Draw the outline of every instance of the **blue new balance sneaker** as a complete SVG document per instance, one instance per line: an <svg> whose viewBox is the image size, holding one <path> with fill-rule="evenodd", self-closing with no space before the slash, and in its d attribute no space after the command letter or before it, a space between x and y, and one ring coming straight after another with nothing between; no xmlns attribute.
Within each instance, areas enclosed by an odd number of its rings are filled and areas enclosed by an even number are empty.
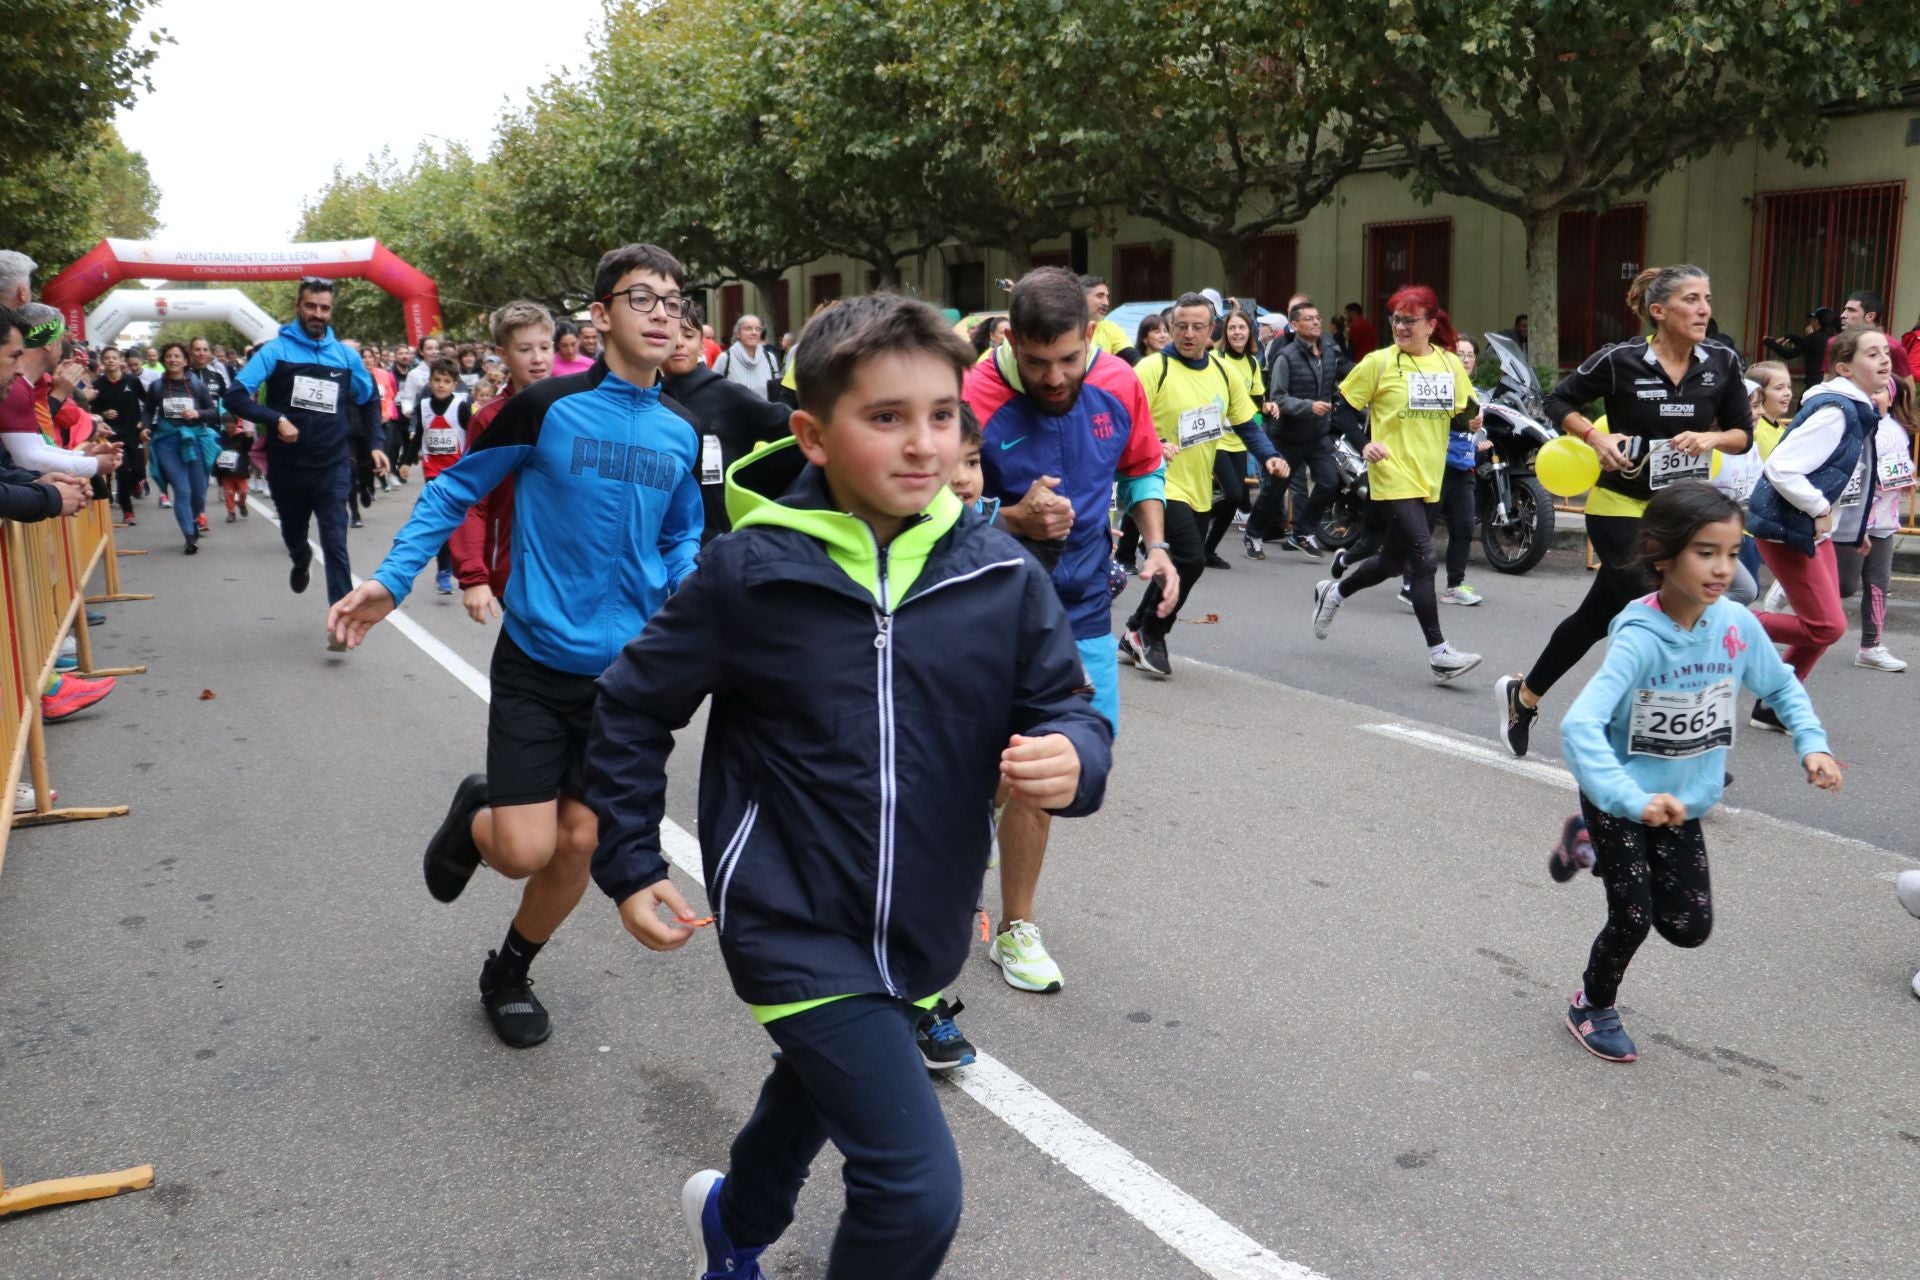
<svg viewBox="0 0 1920 1280"><path fill-rule="evenodd" d="M1569 1030L1591 1054L1608 1061L1627 1063L1637 1060L1637 1048L1625 1032L1616 1007L1596 1008L1583 1004L1584 993L1578 993L1569 1005L1566 1021Z"/></svg>
<svg viewBox="0 0 1920 1280"><path fill-rule="evenodd" d="M695 1267L694 1280L767 1280L757 1261L766 1246L745 1249L734 1247L720 1222L718 1202L725 1175L713 1170L704 1170L687 1179L682 1191L682 1211L692 1239Z"/></svg>

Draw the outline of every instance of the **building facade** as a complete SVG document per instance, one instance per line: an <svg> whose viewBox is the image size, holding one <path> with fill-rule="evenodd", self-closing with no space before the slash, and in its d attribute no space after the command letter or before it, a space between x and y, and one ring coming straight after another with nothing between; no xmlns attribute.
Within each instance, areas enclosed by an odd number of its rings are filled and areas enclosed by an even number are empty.
<svg viewBox="0 0 1920 1280"><path fill-rule="evenodd" d="M1689 163L1646 191L1602 213L1565 213L1560 228L1559 318L1563 365L1634 329L1623 302L1626 285L1643 265L1690 260L1712 276L1717 321L1752 358L1763 335L1800 331L1815 304L1836 307L1852 289L1875 288L1888 297L1895 334L1920 323L1920 218L1906 218L1907 196L1920 181L1920 108L1910 106L1831 119L1827 164L1810 170L1749 140ZM1300 224L1264 237L1256 256L1259 302L1279 308L1296 289L1311 294L1327 313L1356 301L1379 323L1392 290L1411 280L1431 284L1463 333L1507 328L1528 307L1524 234L1519 220L1471 200L1444 195L1424 204L1393 174L1380 169L1354 174ZM1220 261L1213 249L1130 215L1106 233L1083 233L1037 246L1036 263L1094 272L1110 280L1115 303L1170 298L1185 290L1222 285ZM787 273L774 299L739 283L715 290L709 310L722 333L746 309L764 317L773 335L798 328L820 301L869 288L876 277L865 262L828 257ZM1003 307L1010 260L998 249L952 243L908 262L903 286L930 302L968 312Z"/></svg>

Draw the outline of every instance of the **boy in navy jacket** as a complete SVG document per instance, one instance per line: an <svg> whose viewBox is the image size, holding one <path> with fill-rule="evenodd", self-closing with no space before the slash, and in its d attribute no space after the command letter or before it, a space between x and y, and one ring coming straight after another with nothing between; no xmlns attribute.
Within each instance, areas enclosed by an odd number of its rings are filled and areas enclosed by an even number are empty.
<svg viewBox="0 0 1920 1280"><path fill-rule="evenodd" d="M848 1205L830 1255L830 1278L909 1280L936 1275L959 1220L959 1159L913 1036L914 1022L961 970L989 849L991 804L1001 779L1040 808L1072 817L1098 808L1110 761L1111 731L1091 705L1070 627L1045 570L948 490L960 447L960 383L973 354L931 308L897 296L854 299L815 318L799 345L794 438L755 452L732 468L728 498L734 531L707 546L700 565L602 677L587 761L588 801L600 820L593 874L637 939L656 951L680 947L692 936L693 915L668 878L659 835L671 738L711 694L699 799L706 890L732 985L780 1048L752 1118L732 1144L730 1171L694 1174L681 1195L699 1275L742 1280L760 1277L759 1254L786 1230L813 1155L831 1138L847 1160Z"/></svg>

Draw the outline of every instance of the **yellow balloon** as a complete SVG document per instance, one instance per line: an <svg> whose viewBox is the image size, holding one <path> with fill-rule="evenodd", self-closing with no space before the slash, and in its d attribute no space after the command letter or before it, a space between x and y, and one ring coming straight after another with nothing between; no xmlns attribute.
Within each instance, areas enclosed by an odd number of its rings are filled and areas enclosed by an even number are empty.
<svg viewBox="0 0 1920 1280"><path fill-rule="evenodd" d="M1601 470L1597 454L1592 447L1570 436L1561 436L1550 441L1540 449L1535 458L1536 474L1541 483L1550 493L1563 498L1572 498L1588 491L1598 480Z"/></svg>

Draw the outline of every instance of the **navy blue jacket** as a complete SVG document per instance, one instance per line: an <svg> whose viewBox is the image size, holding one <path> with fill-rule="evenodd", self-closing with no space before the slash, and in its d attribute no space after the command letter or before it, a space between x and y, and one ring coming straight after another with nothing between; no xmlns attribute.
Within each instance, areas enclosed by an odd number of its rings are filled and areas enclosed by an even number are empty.
<svg viewBox="0 0 1920 1280"><path fill-rule="evenodd" d="M1111 758L1111 730L1091 705L1071 629L1046 571L947 491L883 552L862 520L833 510L821 472L808 465L787 488L800 455L790 439L744 459L728 482L735 529L705 547L699 567L602 677L587 757L587 801L600 819L594 879L617 903L667 875L659 839L672 737L711 694L700 777L699 826L707 891L735 992L756 1006L866 993L918 1000L944 989L962 970L988 856L1000 756L1013 734L1065 734L1077 748L1082 770L1078 793L1063 815L1088 814L1099 807ZM920 569L896 600L901 565L924 553Z"/></svg>
<svg viewBox="0 0 1920 1280"><path fill-rule="evenodd" d="M0 464L0 519L31 523L57 516L61 513L62 501L56 488L38 482L40 474Z"/></svg>
<svg viewBox="0 0 1920 1280"><path fill-rule="evenodd" d="M349 440L356 435L372 436L380 415L379 392L360 357L340 343L329 328L320 340L308 338L296 320L283 326L278 336L259 347L226 391L225 409L261 428L270 468L326 469L340 465L349 457ZM300 431L297 441L281 441L276 424L284 416Z"/></svg>
<svg viewBox="0 0 1920 1280"><path fill-rule="evenodd" d="M1832 393L1811 395L1782 435L1782 442L1822 407L1840 407L1846 426L1840 443L1823 463L1806 477L1831 504L1839 499L1857 469L1863 450L1871 450L1878 428L1878 411L1870 402ZM1782 497L1763 472L1750 496L1745 529L1755 537L1786 543L1810 557L1816 553L1816 520ZM1870 507L1877 484L1876 469L1869 455L1861 501Z"/></svg>

